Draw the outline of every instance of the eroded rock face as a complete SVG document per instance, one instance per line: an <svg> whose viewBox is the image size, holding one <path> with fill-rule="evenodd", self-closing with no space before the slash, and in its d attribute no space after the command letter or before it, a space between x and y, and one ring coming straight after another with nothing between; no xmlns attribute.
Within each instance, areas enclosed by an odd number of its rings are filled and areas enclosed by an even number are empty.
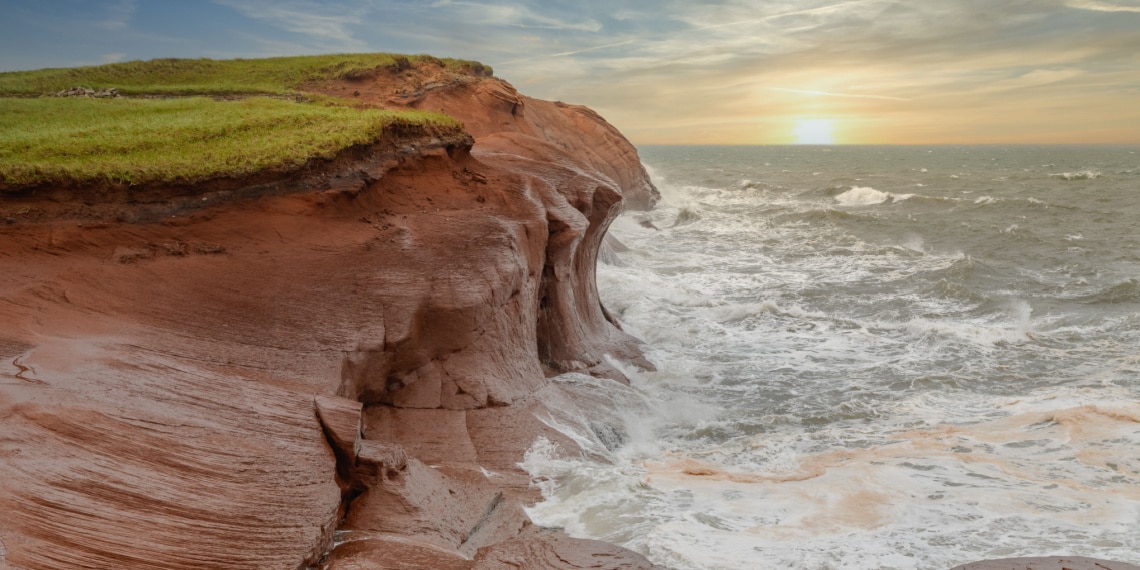
<svg viewBox="0 0 1140 570"><path fill-rule="evenodd" d="M632 210L650 210L660 197L640 161L635 148L617 129L588 107L525 97L506 81L482 76L446 76L429 64L419 64L414 76L422 79L410 82L406 73L383 73L366 79L338 81L327 85L313 86L312 90L336 96L353 95L353 99L377 106L393 108L403 107L445 112L462 121L469 132L478 139L499 133L518 133L534 140L552 144L562 150L559 161L604 179L624 197L624 208Z"/></svg>
<svg viewBox="0 0 1140 570"><path fill-rule="evenodd" d="M304 188L284 183L263 194L230 189L194 206L186 199L70 206L65 192L21 197L20 207L46 214L5 225L0 236L0 508L0 557L13 568L297 568L328 556L337 530L363 538L331 553L332 568L366 567L378 549L401 543L409 560L438 555L440 568L492 563L474 559L479 549L514 540L528 523L519 506L535 494L517 463L538 434L560 437L539 420L548 374L575 369L620 379L605 355L643 364L636 342L607 320L592 280L598 245L625 197L651 204L653 191L628 141L584 109L524 99L500 81L481 78L413 100L470 118L476 145L415 145L350 173L306 171Z"/></svg>
<svg viewBox="0 0 1140 570"><path fill-rule="evenodd" d="M428 92L410 106L430 110L445 109L454 114L477 139L501 133L517 133L529 139L549 143L562 151L561 161L603 179L624 197L624 208L632 210L649 210L661 198L641 163L636 150L622 134L594 111L584 106L539 100L521 95L510 85L500 80L485 79L473 83ZM475 105L456 105L464 99L479 102Z"/></svg>

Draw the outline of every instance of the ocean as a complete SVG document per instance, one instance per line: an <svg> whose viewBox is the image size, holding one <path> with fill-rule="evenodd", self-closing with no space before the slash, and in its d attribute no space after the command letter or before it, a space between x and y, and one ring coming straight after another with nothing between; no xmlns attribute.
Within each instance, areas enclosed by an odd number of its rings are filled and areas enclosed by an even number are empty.
<svg viewBox="0 0 1140 570"><path fill-rule="evenodd" d="M601 299L628 332L644 340L655 373L627 369L632 387L572 374L556 378L598 396L590 411L546 419L588 450L580 457L560 458L544 440L532 447L524 466L541 483L544 499L529 512L536 523L633 548L659 563L678 569L803 568L807 569L942 568L986 558L1063 554L1140 561L1140 146L784 146L684 147L649 146L638 149L664 197L654 212L623 214L610 231L628 249L597 270Z"/></svg>

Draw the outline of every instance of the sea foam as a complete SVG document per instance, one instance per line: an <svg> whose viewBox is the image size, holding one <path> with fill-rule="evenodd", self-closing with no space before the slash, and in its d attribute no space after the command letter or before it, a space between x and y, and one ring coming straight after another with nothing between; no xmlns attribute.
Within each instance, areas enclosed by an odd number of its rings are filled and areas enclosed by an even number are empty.
<svg viewBox="0 0 1140 570"><path fill-rule="evenodd" d="M1101 177L1101 173L1089 170L1084 171L1059 173L1055 174L1051 174L1052 177L1068 181L1083 180L1093 180Z"/></svg>
<svg viewBox="0 0 1140 570"><path fill-rule="evenodd" d="M913 197L915 194L896 194L880 191L870 187L862 187L856 186L834 198L840 204L846 206L861 206L881 204L888 201L897 202L903 201Z"/></svg>

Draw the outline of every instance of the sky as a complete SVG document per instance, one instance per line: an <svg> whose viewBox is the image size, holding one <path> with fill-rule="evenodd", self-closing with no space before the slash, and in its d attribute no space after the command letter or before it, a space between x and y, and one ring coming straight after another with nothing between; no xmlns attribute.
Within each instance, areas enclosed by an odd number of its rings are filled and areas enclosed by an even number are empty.
<svg viewBox="0 0 1140 570"><path fill-rule="evenodd" d="M598 111L637 144L765 144L810 143L875 144L1140 143L1140 0L402 0L44 0L0 2L0 71L87 65L162 57L228 58L374 51L422 53L482 61L526 95L588 105Z"/></svg>

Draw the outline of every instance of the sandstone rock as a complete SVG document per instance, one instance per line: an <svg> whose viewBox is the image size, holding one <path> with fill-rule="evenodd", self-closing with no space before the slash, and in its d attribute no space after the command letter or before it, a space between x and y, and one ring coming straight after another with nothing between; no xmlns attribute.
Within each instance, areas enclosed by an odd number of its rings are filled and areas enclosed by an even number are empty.
<svg viewBox="0 0 1140 570"><path fill-rule="evenodd" d="M394 408L387 406L368 406L365 411L364 435L367 440L394 443L408 450L409 454L428 464L459 463L477 464L478 457L467 431L467 412L459 410L431 410Z"/></svg>
<svg viewBox="0 0 1140 570"><path fill-rule="evenodd" d="M399 536L346 532L348 541L336 547L331 553L323 568L329 570L470 570L474 563L453 550L440 547L436 545Z"/></svg>
<svg viewBox="0 0 1140 570"><path fill-rule="evenodd" d="M360 440L362 405L359 401L323 396L316 396L314 402L317 416L328 440L337 458L338 472L346 480L350 478L352 469L356 464L361 445Z"/></svg>
<svg viewBox="0 0 1140 570"><path fill-rule="evenodd" d="M633 210L649 210L661 198L642 165L635 149L623 135L594 111L582 106L538 100L521 95L508 83L491 77L463 78L438 82L430 89L415 85L402 85L399 76L378 76L362 84L345 82L314 87L318 91L336 95L346 89L359 93L360 99L382 106L405 106L434 111L444 111L462 121L477 140L497 133L518 132L536 141L551 143L564 150L563 160L585 171L593 172L609 180L608 185L618 190L624 197L624 207ZM402 90L413 92L397 95Z"/></svg>
<svg viewBox="0 0 1140 570"><path fill-rule="evenodd" d="M527 99L497 80L480 78L472 82L441 83L414 99L417 106L437 106L466 121L479 138L474 142L395 141L389 150L356 149L342 160L341 177L306 171L288 180L257 180L257 185L110 191L68 208L69 189L47 189L27 206L60 213L6 225L0 239L0 317L7 350L0 364L0 533L6 563L25 570L116 567L296 569L327 554L346 498L345 529L373 538L336 549L330 559L346 569L376 560L364 542L387 543L376 532L418 538L402 552L415 561L430 541L442 569L504 540L512 547L485 555L480 563L497 564L530 547L516 537L526 522L527 476L515 465L535 438L549 430L538 418L547 374L569 369L608 375L606 355L638 363L638 342L617 329L600 305L593 279L598 247L623 198L651 205L653 190L628 140L586 109ZM535 555L591 555L597 545L538 537ZM353 402L363 402L365 439L357 445ZM203 255L189 244L225 244L225 255ZM98 232L78 227L67 212L104 224ZM354 84L364 100L374 96L369 77Z"/></svg>
<svg viewBox="0 0 1140 570"><path fill-rule="evenodd" d="M1084 557L1061 557L1054 557L1018 558L982 561L956 566L951 570L1140 570L1140 566L1121 562L1115 562Z"/></svg>
<svg viewBox="0 0 1140 570"><path fill-rule="evenodd" d="M352 501L341 529L354 532L404 534L467 555L473 554L477 548L515 535L528 520L517 502L504 501L502 492L479 471L468 469L434 469L415 459L408 459L403 469L395 471L386 479L377 481Z"/></svg>
<svg viewBox="0 0 1140 570"><path fill-rule="evenodd" d="M401 447L394 445L373 441L360 441L360 448L353 475L353 483L362 488L368 488L375 485L384 484L398 479L408 466L408 457L406 451Z"/></svg>
<svg viewBox="0 0 1140 570"><path fill-rule="evenodd" d="M569 570L586 569L609 570L665 570L661 567L656 566L640 555L604 542L571 538L562 532L531 527L530 531L516 538L480 550L475 559L473 570Z"/></svg>

